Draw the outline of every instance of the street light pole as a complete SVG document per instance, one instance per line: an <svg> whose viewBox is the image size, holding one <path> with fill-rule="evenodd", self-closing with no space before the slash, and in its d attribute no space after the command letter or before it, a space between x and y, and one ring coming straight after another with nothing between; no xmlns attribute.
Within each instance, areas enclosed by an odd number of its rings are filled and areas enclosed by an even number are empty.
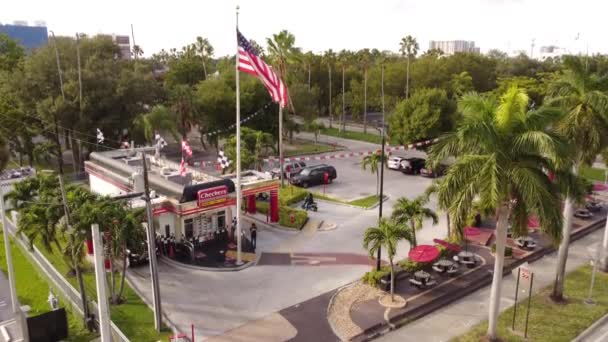
<svg viewBox="0 0 608 342"><path fill-rule="evenodd" d="M381 149L381 158L380 181L380 189L379 208L379 212L378 223L379 225L382 217L383 203L383 186L384 172L385 150L385 122L384 115L385 117L384 98L384 89L383 85L384 77L384 64L381 67L381 87L382 109L383 118L382 121L382 127L381 132L382 136ZM377 263L376 267L379 272L381 265L381 246L377 253Z"/></svg>

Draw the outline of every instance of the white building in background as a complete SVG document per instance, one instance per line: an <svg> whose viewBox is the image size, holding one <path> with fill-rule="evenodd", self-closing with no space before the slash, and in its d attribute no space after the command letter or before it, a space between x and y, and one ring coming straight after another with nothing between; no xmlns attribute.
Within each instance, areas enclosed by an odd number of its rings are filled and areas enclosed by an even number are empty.
<svg viewBox="0 0 608 342"><path fill-rule="evenodd" d="M452 55L456 53L479 53L480 51L479 47L475 47L475 42L473 41L458 40L446 41L433 41L433 40L429 42L429 49L438 49L442 51L446 55Z"/></svg>
<svg viewBox="0 0 608 342"><path fill-rule="evenodd" d="M541 46L540 48L539 59L541 60L545 60L548 58L553 58L560 57L563 55L567 54L566 48L562 48L554 45L550 45L548 46Z"/></svg>
<svg viewBox="0 0 608 342"><path fill-rule="evenodd" d="M127 35L112 35L113 40L118 46L120 50L120 58L125 60L129 60L132 58L132 54L130 42L130 37Z"/></svg>

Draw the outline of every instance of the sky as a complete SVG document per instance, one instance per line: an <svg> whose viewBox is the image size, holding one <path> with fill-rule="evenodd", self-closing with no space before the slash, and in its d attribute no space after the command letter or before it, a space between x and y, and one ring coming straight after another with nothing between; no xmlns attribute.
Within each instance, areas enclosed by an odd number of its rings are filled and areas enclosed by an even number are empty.
<svg viewBox="0 0 608 342"><path fill-rule="evenodd" d="M198 35L208 38L215 49L215 56L233 55L236 48L235 26L236 22L235 7L240 5L239 28L243 34L264 46L266 38L286 28L296 36L296 45L306 51L321 52L331 48L335 51L343 49L357 50L363 48L398 51L400 39L408 34L417 37L421 51L427 51L429 40L472 40L485 52L492 48L508 52L523 50L529 53L534 39L534 54L538 54L539 46L557 45L572 53L608 53L608 41L605 37L604 18L608 4L605 0L361 0L239 0L192 1L188 0L161 1L153 0L90 0L86 1L64 0L21 0L7 2L0 12L0 23L11 23L16 20L24 20L32 23L36 20L43 20L56 35L74 35L79 32L91 35L99 33L116 34L131 34L130 24L134 27L135 42L142 47L145 57L164 49L179 48L194 41Z"/></svg>

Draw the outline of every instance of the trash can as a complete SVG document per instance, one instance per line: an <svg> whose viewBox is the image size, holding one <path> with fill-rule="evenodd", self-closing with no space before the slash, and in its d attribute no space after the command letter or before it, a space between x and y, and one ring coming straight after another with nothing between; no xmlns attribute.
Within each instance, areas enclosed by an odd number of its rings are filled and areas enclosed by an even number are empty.
<svg viewBox="0 0 608 342"><path fill-rule="evenodd" d="M381 277L380 282L380 288L384 291L390 291L390 275L385 276Z"/></svg>

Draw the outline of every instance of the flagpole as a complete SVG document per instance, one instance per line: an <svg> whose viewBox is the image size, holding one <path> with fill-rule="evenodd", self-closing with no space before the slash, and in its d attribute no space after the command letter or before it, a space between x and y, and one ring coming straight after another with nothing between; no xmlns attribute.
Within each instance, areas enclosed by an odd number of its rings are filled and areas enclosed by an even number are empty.
<svg viewBox="0 0 608 342"><path fill-rule="evenodd" d="M237 240L236 238L237 246L237 256L236 265L242 265L241 252L242 246L240 210L242 197L241 192L241 181L240 177L241 173L241 158L240 154L241 150L240 145L241 136L240 121L240 90L239 71L238 67L239 63L239 53L238 38L237 41L237 47L235 56L236 88L236 208ZM236 11L236 27L238 32L238 25L239 7L237 4Z"/></svg>

